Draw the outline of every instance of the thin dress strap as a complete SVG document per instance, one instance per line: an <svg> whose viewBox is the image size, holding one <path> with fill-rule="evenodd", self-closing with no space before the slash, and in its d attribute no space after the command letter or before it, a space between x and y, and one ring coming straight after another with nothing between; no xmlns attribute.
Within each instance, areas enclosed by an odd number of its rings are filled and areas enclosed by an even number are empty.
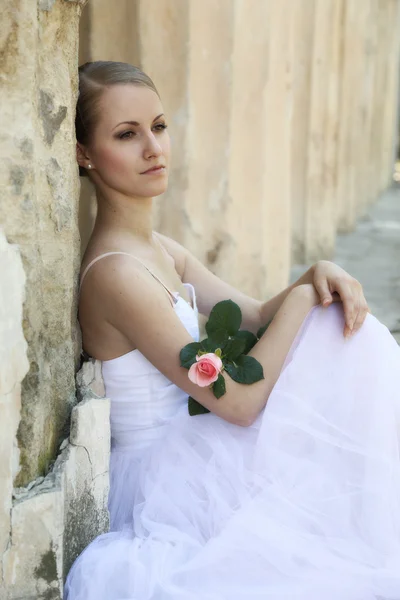
<svg viewBox="0 0 400 600"><path fill-rule="evenodd" d="M83 281L86 275L89 270L96 262L105 257L111 255L120 254L130 256L135 259L146 268L147 271L162 285L169 295L173 298L174 302L177 302L176 296L162 281L159 277L148 268L140 259L133 255L129 253L120 251L111 251L113 252L108 252L100 255L91 261L86 267L81 277L80 282L80 290L82 287Z"/></svg>

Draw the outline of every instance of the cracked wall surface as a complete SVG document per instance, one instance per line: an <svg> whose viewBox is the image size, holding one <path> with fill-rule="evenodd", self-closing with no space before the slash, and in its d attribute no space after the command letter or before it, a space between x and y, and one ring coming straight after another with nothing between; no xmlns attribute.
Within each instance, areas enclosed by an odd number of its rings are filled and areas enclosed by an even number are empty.
<svg viewBox="0 0 400 600"><path fill-rule="evenodd" d="M19 450L17 442L17 431L20 419L21 399L21 382L29 367L27 356L27 344L23 334L22 319L26 279L18 246L9 244L0 229L0 457L0 600L61 600L64 579L74 559L96 535L108 530L109 525L107 508L110 435L109 426L109 401L104 396L98 361L85 362L77 376L79 391L79 401L72 410L70 435L61 444L60 452L48 474L33 480L25 487L13 487L13 481L19 470Z"/></svg>
<svg viewBox="0 0 400 600"><path fill-rule="evenodd" d="M76 556L98 535L108 530L109 520L107 507L109 451L109 400L100 398L89 392L82 401L73 408L70 438L64 441L61 452L47 476L38 478L26 487L14 489L10 520L8 544L2 556L2 584L0 588L0 599L5 600L61 600L63 592L63 582Z"/></svg>
<svg viewBox="0 0 400 600"><path fill-rule="evenodd" d="M77 229L79 180L75 156L74 120L77 89L78 27L82 3L59 0L52 2L20 0L11 0L2 7L0 30L1 66L0 70L2 119L0 135L0 178L3 186L0 201L0 222L8 241L18 245L26 275L26 296L23 311L23 328L28 347L29 370L22 383L21 416L18 432L21 466L15 484L22 487L35 478L46 475L57 454L59 444L67 432L69 416L75 400L74 374L79 365L80 335L76 319L76 286L80 263L79 234Z"/></svg>
<svg viewBox="0 0 400 600"><path fill-rule="evenodd" d="M0 600L61 600L63 580L77 554L96 536L108 529L109 402L104 396L98 363L85 363L77 375L78 391L74 380L80 361L80 334L77 322L77 280L80 263L79 233L77 225L79 193L78 168L76 164L74 123L77 88L78 48L78 24L84 0L12 0L2 7L0 26L0 82L2 114L0 137L0 512Z"/></svg>
<svg viewBox="0 0 400 600"><path fill-rule="evenodd" d="M22 308L24 297L25 276L17 246L8 244L0 229L0 383L0 500L0 593L4 586L4 557L11 544L11 516L13 480L19 469L19 450L16 441L17 430L20 418L21 396L21 381L28 370L29 366L26 355L27 345L22 332Z"/></svg>

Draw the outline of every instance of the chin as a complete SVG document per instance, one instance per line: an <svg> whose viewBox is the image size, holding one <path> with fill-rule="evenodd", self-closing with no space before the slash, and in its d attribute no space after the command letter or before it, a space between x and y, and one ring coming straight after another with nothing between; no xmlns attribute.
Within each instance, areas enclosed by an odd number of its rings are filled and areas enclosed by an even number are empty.
<svg viewBox="0 0 400 600"><path fill-rule="evenodd" d="M160 182L157 184L149 185L144 189L142 194L139 194L146 197L153 197L158 196L162 194L166 191L168 186L167 184L167 180L163 181L165 182Z"/></svg>

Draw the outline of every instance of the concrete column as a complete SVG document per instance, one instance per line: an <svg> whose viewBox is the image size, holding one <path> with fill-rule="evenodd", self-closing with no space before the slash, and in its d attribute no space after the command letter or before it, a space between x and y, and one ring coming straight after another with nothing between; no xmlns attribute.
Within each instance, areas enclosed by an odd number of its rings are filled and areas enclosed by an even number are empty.
<svg viewBox="0 0 400 600"><path fill-rule="evenodd" d="M365 215L371 202L376 200L375 177L373 160L375 150L374 147L374 140L372 139L375 104L374 100L378 92L374 88L377 66L378 39L377 36L377 23L379 16L379 9L378 0L369 0L367 3L367 11L365 45L365 71L363 92L365 96L363 128L363 164L359 184L360 191L359 195L358 214L361 217Z"/></svg>
<svg viewBox="0 0 400 600"><path fill-rule="evenodd" d="M189 19L190 3L185 0L159 0L153 3L143 0L137 0L137 33L139 40L139 57L140 66L153 80L160 94L167 115L172 144L172 158L169 189L163 196L155 199L155 217L154 228L183 243L188 220L187 205L188 171L188 133L189 107L188 103L189 59Z"/></svg>
<svg viewBox="0 0 400 600"><path fill-rule="evenodd" d="M374 64L374 69L371 104L372 104L370 134L369 162L370 166L370 192L367 204L371 204L375 201L380 189L380 163L381 149L380 145L384 96L382 93L384 82L384 63L387 59L382 50L382 46L386 34L382 8L384 4L379 0L375 0L375 20L374 35L375 41Z"/></svg>
<svg viewBox="0 0 400 600"><path fill-rule="evenodd" d="M385 65L385 86L383 91L386 101L386 105L382 117L382 145L381 164L380 187L381 191L385 190L392 180L393 168L395 157L395 139L398 135L396 128L398 120L398 105L400 70L400 2L397 0L386 0L385 6L386 14L386 45L387 51Z"/></svg>
<svg viewBox="0 0 400 600"><path fill-rule="evenodd" d="M354 145L353 160L355 167L354 172L353 191L354 197L353 202L356 220L365 213L365 207L368 196L368 191L366 187L367 175L366 162L368 158L368 148L369 130L368 119L371 102L369 91L371 75L370 63L370 22L371 2L368 0L359 7L358 17L357 44L352 58L358 70L354 78L354 97L355 105L354 109L353 134Z"/></svg>
<svg viewBox="0 0 400 600"><path fill-rule="evenodd" d="M310 0L305 3L296 1L293 5L293 54L292 58L293 70L293 124L291 138L291 213L292 235L292 248L291 257L292 263L304 263L306 259L306 222L307 190L306 179L308 159L308 140L310 113L311 60L314 36L314 14L316 9L315 0Z"/></svg>
<svg viewBox="0 0 400 600"><path fill-rule="evenodd" d="M314 22L314 38L311 65L310 114L308 136L308 159L306 175L306 215L305 238L305 261L309 263L324 258L329 260L333 257L336 232L335 189L337 113L338 83L338 46L336 42L339 30L341 3L336 0L317 0L315 5Z"/></svg>
<svg viewBox="0 0 400 600"><path fill-rule="evenodd" d="M356 132L355 127L355 96L359 95L358 84L358 64L357 57L359 37L359 27L358 23L360 4L355 0L346 0L344 7L342 54L341 90L340 99L340 116L338 142L338 231L349 231L354 227L356 216L355 196L354 189L357 174L355 168L354 153Z"/></svg>
<svg viewBox="0 0 400 600"><path fill-rule="evenodd" d="M265 284L265 272L262 267L262 249L265 242L263 234L262 213L262 204L264 199L265 139L265 123L264 96L267 77L268 42L265 30L268 15L267 4L261 0L249 3L244 0L236 0L234 4L233 46L232 59L232 81L229 98L230 104L229 111L225 117L230 128L230 146L225 154L227 161L225 168L226 185L229 195L222 226L226 242L222 249L219 265L221 275L245 292L260 298Z"/></svg>
<svg viewBox="0 0 400 600"><path fill-rule="evenodd" d="M332 22L329 49L328 86L325 132L325 186L326 202L331 208L331 223L329 224L330 242L316 259L323 258L332 259L334 254L338 216L338 143L340 116L340 99L342 60L342 29L345 0L334 0L332 8Z"/></svg>
<svg viewBox="0 0 400 600"><path fill-rule="evenodd" d="M128 62L136 65L139 60L139 47L138 10L139 2L135 0L118 0L118 4L114 5L108 0L89 1L83 10L80 26L80 63L93 60L106 60Z"/></svg>
<svg viewBox="0 0 400 600"><path fill-rule="evenodd" d="M232 233L227 228L226 213L230 200L228 188L229 156L231 150L230 133L230 118L232 106L233 3L231 0L190 0L189 29L188 90L189 118L186 125L188 140L187 154L188 172L188 183L186 203L186 213L181 215L185 222L184 242L186 247L215 272L233 283L236 275L228 270L231 262L226 260L226 251L232 240Z"/></svg>
<svg viewBox="0 0 400 600"><path fill-rule="evenodd" d="M292 97L293 64L291 60L293 39L291 35L293 14L292 9L293 3L289 0L275 0L268 3L268 17L265 34L268 38L268 53L266 58L267 78L264 99L264 108L266 119L264 132L265 154L264 179L264 189L261 214L263 238L262 272L263 296L269 296L277 293L288 284L290 261L291 220L291 189L290 185L291 161Z"/></svg>

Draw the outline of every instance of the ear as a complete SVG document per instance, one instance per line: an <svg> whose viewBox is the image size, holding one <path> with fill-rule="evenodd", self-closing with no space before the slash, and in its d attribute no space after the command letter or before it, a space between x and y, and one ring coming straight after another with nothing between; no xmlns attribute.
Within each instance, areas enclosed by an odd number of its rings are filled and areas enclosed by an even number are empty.
<svg viewBox="0 0 400 600"><path fill-rule="evenodd" d="M87 167L88 162L90 162L90 158L88 154L87 153L85 146L84 146L78 142L76 142L76 158L79 165L80 166L84 168L88 168Z"/></svg>

